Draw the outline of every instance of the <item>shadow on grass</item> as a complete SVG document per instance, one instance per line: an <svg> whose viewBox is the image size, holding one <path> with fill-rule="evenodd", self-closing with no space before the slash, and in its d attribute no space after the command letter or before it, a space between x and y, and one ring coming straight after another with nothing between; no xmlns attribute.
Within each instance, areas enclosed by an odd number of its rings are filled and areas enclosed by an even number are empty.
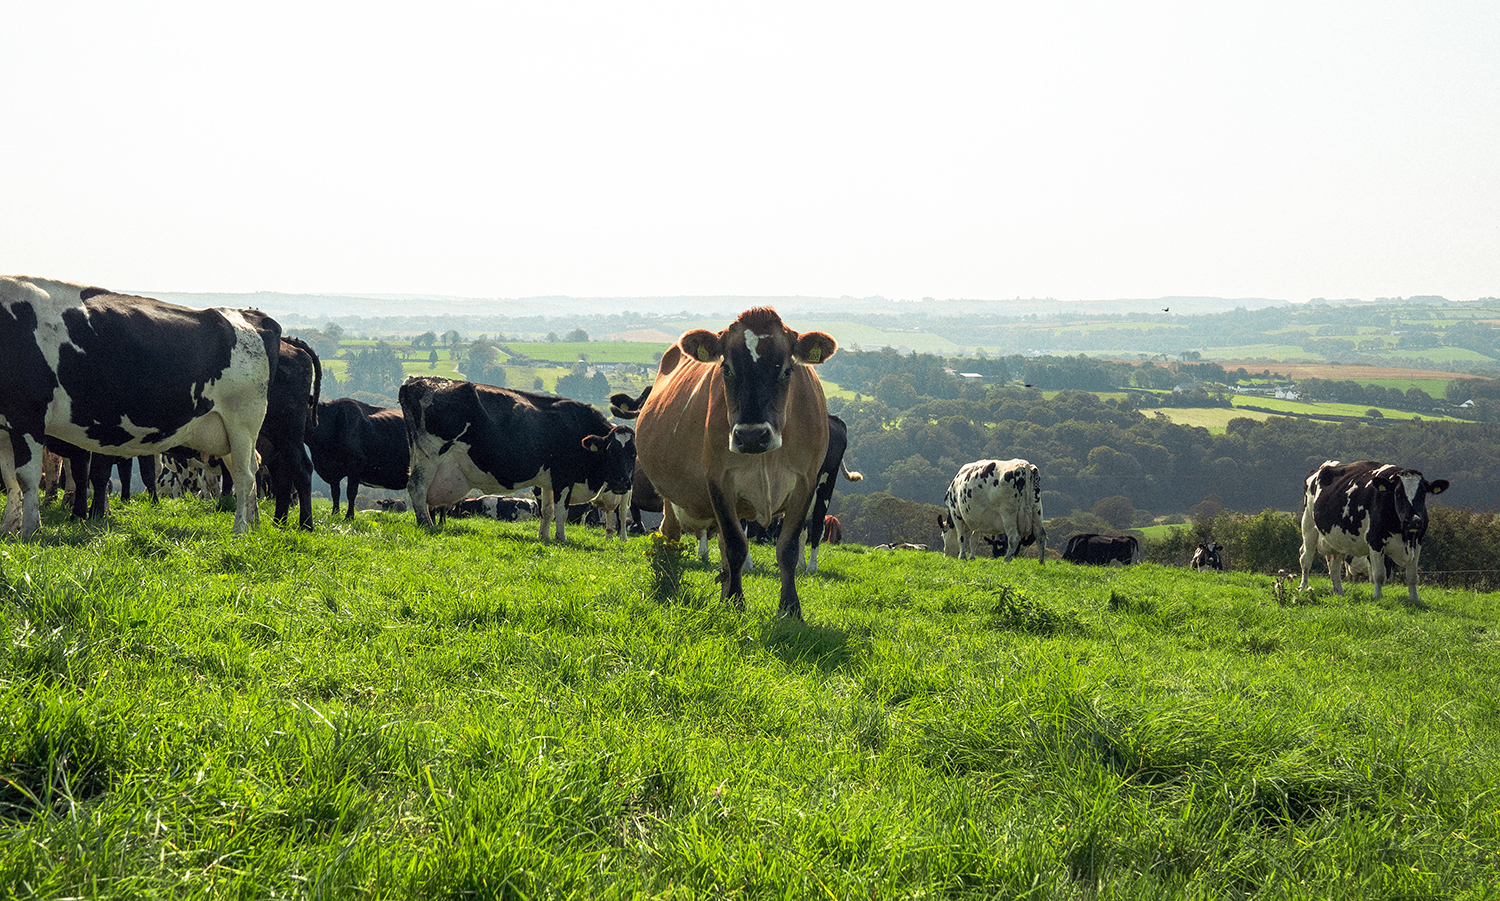
<svg viewBox="0 0 1500 901"><path fill-rule="evenodd" d="M866 655L869 650L868 642L852 636L845 630L823 625L809 624L778 616L768 621L761 631L760 641L775 656L789 666L796 668L812 667L822 673L830 673Z"/></svg>

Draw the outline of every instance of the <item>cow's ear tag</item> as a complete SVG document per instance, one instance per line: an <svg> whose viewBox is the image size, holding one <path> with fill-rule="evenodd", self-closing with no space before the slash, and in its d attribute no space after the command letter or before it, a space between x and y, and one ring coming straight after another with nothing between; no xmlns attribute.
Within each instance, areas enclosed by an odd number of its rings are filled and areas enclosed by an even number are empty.
<svg viewBox="0 0 1500 901"><path fill-rule="evenodd" d="M1377 484L1377 490L1381 492L1385 492L1389 491L1389 487L1384 484Z"/></svg>
<svg viewBox="0 0 1500 901"><path fill-rule="evenodd" d="M696 351L696 358L703 362L710 362L710 357L706 348L700 345Z"/></svg>
<svg viewBox="0 0 1500 901"><path fill-rule="evenodd" d="M814 346L811 350L808 357L810 363L816 364L821 362L823 352L821 347Z"/></svg>

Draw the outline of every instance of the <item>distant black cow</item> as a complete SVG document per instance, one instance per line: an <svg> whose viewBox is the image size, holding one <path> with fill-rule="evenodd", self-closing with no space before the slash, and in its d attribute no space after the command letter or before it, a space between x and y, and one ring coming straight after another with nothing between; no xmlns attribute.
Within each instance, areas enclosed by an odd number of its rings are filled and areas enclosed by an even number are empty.
<svg viewBox="0 0 1500 901"><path fill-rule="evenodd" d="M1190 568L1200 571L1207 569L1222 571L1227 568L1222 545L1210 542L1198 545L1189 563Z"/></svg>
<svg viewBox="0 0 1500 901"><path fill-rule="evenodd" d="M634 430L610 424L601 412L586 404L563 398L429 376L411 376L403 383L399 392L410 453L410 473L407 488L420 525L432 526L428 506L445 506L465 497L472 488L489 493L510 492L522 487L541 488L539 536L545 541L549 525L555 523L556 541L565 542L566 504L593 500L607 493L622 497L631 490L636 458Z"/></svg>
<svg viewBox="0 0 1500 901"><path fill-rule="evenodd" d="M375 502L376 508L382 512L399 513L407 512L408 504L406 500L396 499L380 499Z"/></svg>
<svg viewBox="0 0 1500 901"><path fill-rule="evenodd" d="M1110 536L1091 533L1074 535L1068 543L1062 557L1063 560L1083 565L1108 565L1114 562L1118 562L1123 565L1130 565L1138 560L1140 552L1138 540L1132 536Z"/></svg>
<svg viewBox="0 0 1500 901"><path fill-rule="evenodd" d="M1417 588L1421 543L1428 525L1426 498L1446 491L1450 483L1444 479L1429 481L1417 470L1369 461L1347 464L1328 460L1306 477L1302 521L1301 588L1306 590L1312 564L1320 555L1327 558L1335 594L1342 594L1341 554L1367 558L1375 598L1380 598L1387 569L1381 555L1406 568L1410 602L1419 603Z"/></svg>
<svg viewBox="0 0 1500 901"><path fill-rule="evenodd" d="M340 482L348 478L346 520L352 520L355 512L355 499L361 484L392 490L404 490L407 486L409 455L404 421L400 410L373 406L351 398L341 398L318 404L315 424L306 432L305 441L311 451L312 466L319 476L329 484L335 516L340 505Z"/></svg>
<svg viewBox="0 0 1500 901"><path fill-rule="evenodd" d="M808 573L817 572L817 552L820 543L823 539L825 519L838 474L842 471L846 479L851 482L861 481L863 477L861 473L849 470L842 462L847 449L847 426L838 415L829 414L829 440L818 478L813 505L807 521Z"/></svg>
<svg viewBox="0 0 1500 901"><path fill-rule="evenodd" d="M274 520L281 525L286 523L293 493L297 495L300 510L299 527L305 531L313 528L311 494L313 467L304 442L308 430L316 430L321 384L321 365L316 353L302 339L282 338L280 348L280 356L270 388L266 414L258 437L257 448L269 477L270 492L275 499Z"/></svg>
<svg viewBox="0 0 1500 901"><path fill-rule="evenodd" d="M138 457L181 444L232 458L237 477L235 534L244 533L259 522L254 494L255 446L277 362L281 326L259 310L217 308L198 310L65 282L17 276L0 278L0 421L6 425L0 439L0 470L19 501L8 505L0 530L15 531L28 541L39 525L38 484L41 477L44 435L57 438L92 452Z"/></svg>

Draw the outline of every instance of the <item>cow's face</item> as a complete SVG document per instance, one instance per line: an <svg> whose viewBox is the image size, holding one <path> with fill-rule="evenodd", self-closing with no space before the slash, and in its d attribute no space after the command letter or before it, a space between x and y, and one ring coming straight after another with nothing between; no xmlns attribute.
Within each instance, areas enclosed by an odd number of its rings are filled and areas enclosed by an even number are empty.
<svg viewBox="0 0 1500 901"><path fill-rule="evenodd" d="M1448 488L1449 482L1441 479L1429 482L1417 471L1409 469L1377 474L1375 480L1377 491L1390 494L1403 540L1408 544L1420 543L1426 531L1428 520L1426 502L1428 495L1440 494Z"/></svg>
<svg viewBox="0 0 1500 901"><path fill-rule="evenodd" d="M773 309L757 308L746 312L720 334L697 329L684 335L679 343L684 352L703 362L718 364L723 380L730 424L730 452L756 454L775 450L782 445L782 428L789 389L796 366L819 364L834 354L837 344L831 336L817 331L799 335L785 326Z"/></svg>
<svg viewBox="0 0 1500 901"><path fill-rule="evenodd" d="M582 445L593 457L594 471L603 475L604 484L599 493L605 493L622 495L630 490L634 478L636 457L635 438L633 429L622 426L613 426L607 434L588 436L582 439Z"/></svg>

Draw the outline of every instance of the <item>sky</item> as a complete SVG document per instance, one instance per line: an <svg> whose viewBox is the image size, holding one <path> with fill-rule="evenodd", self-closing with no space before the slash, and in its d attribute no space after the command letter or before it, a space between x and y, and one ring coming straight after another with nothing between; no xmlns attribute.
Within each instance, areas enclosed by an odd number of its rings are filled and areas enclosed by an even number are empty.
<svg viewBox="0 0 1500 901"><path fill-rule="evenodd" d="M803 296L968 299L1206 296L1306 300L1441 295L1457 301L1500 294L1500 7L1494 0L1210 3L1200 2L762 3L655 2L192 3L0 0L0 272L57 278L125 291L426 294L471 297Z"/></svg>

